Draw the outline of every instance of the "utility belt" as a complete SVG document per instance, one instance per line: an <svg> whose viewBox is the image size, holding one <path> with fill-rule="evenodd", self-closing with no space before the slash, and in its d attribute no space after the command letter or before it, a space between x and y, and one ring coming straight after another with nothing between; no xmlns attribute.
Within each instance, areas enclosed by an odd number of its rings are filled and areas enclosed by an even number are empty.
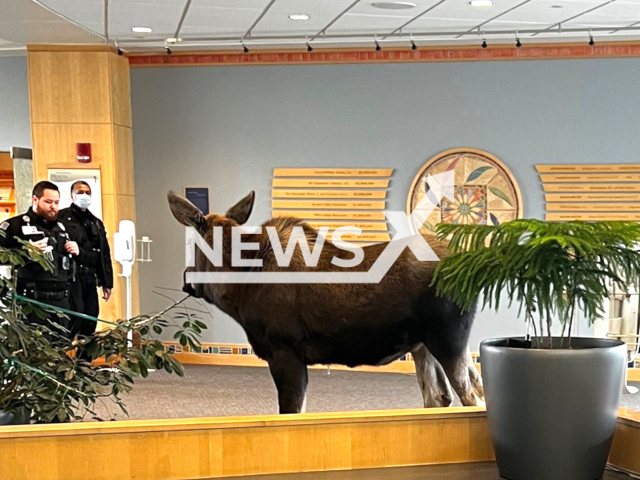
<svg viewBox="0 0 640 480"><path fill-rule="evenodd" d="M81 265L78 265L77 268L76 272L78 273L89 274L96 274L97 272L97 268L93 267L89 267Z"/></svg>
<svg viewBox="0 0 640 480"><path fill-rule="evenodd" d="M40 283L32 282L20 283L19 281L17 288L18 294L40 301L59 301L69 297L69 286L66 284L61 284L50 282L44 282Z"/></svg>

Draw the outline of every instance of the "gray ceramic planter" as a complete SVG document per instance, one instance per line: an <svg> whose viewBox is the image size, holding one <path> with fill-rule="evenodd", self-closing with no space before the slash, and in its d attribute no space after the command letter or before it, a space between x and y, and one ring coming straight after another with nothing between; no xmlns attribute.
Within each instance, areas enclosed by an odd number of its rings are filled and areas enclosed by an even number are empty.
<svg viewBox="0 0 640 480"><path fill-rule="evenodd" d="M489 339L481 344L480 351L488 418L500 476L510 480L595 480L601 478L605 468L616 423L625 371L626 347L621 341L595 338L572 338L572 349L528 349L509 346L515 339ZM557 346L559 339L553 339Z"/></svg>

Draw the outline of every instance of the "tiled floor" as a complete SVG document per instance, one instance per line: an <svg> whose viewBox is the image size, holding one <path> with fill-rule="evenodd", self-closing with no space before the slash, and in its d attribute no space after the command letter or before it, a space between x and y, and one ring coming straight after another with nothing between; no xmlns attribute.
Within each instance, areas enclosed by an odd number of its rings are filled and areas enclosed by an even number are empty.
<svg viewBox="0 0 640 480"><path fill-rule="evenodd" d="M474 463L476 464L445 465L362 470L357 470L337 472L327 472L241 477L252 480L500 480L497 468L494 463ZM603 480L628 480L631 478L623 474L606 471ZM236 480L240 477L235 477Z"/></svg>

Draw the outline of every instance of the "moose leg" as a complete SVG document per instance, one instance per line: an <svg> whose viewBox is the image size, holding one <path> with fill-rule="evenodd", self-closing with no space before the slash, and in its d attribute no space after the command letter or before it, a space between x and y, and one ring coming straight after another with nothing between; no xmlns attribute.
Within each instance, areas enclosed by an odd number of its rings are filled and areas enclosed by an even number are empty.
<svg viewBox="0 0 640 480"><path fill-rule="evenodd" d="M274 351L268 361L270 371L278 392L279 412L281 414L299 413L303 410L305 403L306 390L308 382L308 374L306 365L303 362L292 349L279 349Z"/></svg>
<svg viewBox="0 0 640 480"><path fill-rule="evenodd" d="M484 402L484 392L482 380L481 376L478 371L475 365L471 356L470 350L467 348L466 356L466 360L468 367L469 371L469 375L472 387L479 398Z"/></svg>
<svg viewBox="0 0 640 480"><path fill-rule="evenodd" d="M411 352L416 366L416 374L422 393L425 408L436 407L449 407L453 401L453 393L441 365L429 351L424 344L422 344Z"/></svg>
<svg viewBox="0 0 640 480"><path fill-rule="evenodd" d="M461 355L454 357L442 357L438 359L442 366L453 388L459 397L463 406L475 406L484 405L483 399L479 394L472 380L471 368L474 368L467 359L469 353L465 350ZM479 378L479 376L475 378L476 383Z"/></svg>

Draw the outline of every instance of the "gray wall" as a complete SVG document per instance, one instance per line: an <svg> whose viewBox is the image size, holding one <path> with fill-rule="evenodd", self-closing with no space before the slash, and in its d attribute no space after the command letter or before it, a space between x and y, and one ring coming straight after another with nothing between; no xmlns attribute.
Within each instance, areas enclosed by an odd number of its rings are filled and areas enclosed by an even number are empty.
<svg viewBox="0 0 640 480"><path fill-rule="evenodd" d="M0 56L0 151L9 151L11 146L31 147L27 77L27 61L25 56L14 56L6 57Z"/></svg>
<svg viewBox="0 0 640 480"><path fill-rule="evenodd" d="M544 209L542 189L533 165L541 163L637 162L639 153L640 59L306 66L144 68L132 69L132 90L138 231L153 238L153 263L140 266L142 311L157 310L167 302L150 291L156 286L180 288L184 262L184 233L168 211L165 194L170 189L181 191L184 186L211 186L213 211L223 211L253 188L257 192L257 205L250 223L256 225L270 217L270 184L274 167L328 166L395 167L387 208L403 210L410 185L419 168L432 156L451 147L475 147L494 154L508 165L521 186L526 217L543 218ZM523 333L524 328L513 310L502 309L498 312L481 312L472 333L472 350L485 337ZM213 331L207 339L220 342L245 342L244 333L235 323L216 310Z"/></svg>

